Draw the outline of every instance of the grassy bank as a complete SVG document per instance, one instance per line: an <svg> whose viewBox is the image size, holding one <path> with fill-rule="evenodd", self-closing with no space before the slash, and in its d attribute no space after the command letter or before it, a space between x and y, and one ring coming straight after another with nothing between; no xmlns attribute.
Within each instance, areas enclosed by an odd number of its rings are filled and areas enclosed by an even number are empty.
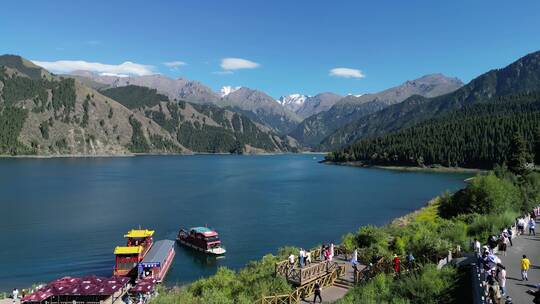
<svg viewBox="0 0 540 304"><path fill-rule="evenodd" d="M387 170L407 172L423 172L446 173L469 173L473 174L478 173L484 173L488 171L480 169L465 168L459 167L432 166L390 166L372 165L368 165L361 161L334 162L326 160L321 163L332 165L347 166L365 168L375 168Z"/></svg>
<svg viewBox="0 0 540 304"><path fill-rule="evenodd" d="M540 174L533 172L520 176L515 175L502 167L485 175L479 175L470 182L467 187L453 194L445 193L428 203L426 207L398 219L387 225L379 227L369 225L360 228L357 232L344 235L342 239L342 246L351 251L358 247L359 258L362 263L369 262L375 256L391 258L393 254L403 255L412 252L417 262L425 266L419 272L405 276L400 280L395 280L392 275L381 274L365 285L353 288L339 303L457 303L462 300L462 273L450 266L441 271L436 270L435 262L458 245L466 251L469 247L470 241L475 238L485 241L490 234L499 233L502 228L511 225L517 215L529 210L540 198ZM287 293L293 290L284 278L274 276L274 266L276 262L285 259L290 252L296 252L296 248L288 247L280 250L277 255L267 255L259 261L250 262L245 268L235 271L222 267L211 277L198 280L187 286L163 292L152 302L161 304L178 303L196 304L209 303L250 303L264 296Z"/></svg>

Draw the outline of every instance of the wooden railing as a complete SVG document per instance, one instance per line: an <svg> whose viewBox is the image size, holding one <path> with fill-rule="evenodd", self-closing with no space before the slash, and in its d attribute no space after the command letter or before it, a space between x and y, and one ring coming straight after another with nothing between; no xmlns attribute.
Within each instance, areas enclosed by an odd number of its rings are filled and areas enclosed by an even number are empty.
<svg viewBox="0 0 540 304"><path fill-rule="evenodd" d="M304 285L320 277L332 272L339 266L336 262L326 261L318 262L305 267L299 268L293 268L288 272L287 280L291 283L295 285L300 286Z"/></svg>
<svg viewBox="0 0 540 304"><path fill-rule="evenodd" d="M344 265L340 265L336 263L332 263L332 267L330 272L323 276L318 278L318 280L314 280L295 289L292 293L288 294L269 296L264 297L255 302L255 304L287 304L300 303L300 300L306 298L314 294L315 283L318 281L321 288L327 287L333 285L337 278L341 277L346 271Z"/></svg>
<svg viewBox="0 0 540 304"><path fill-rule="evenodd" d="M288 260L282 260L284 261L277 262L275 265L275 274L278 275L282 275L286 277L290 276L290 274L291 270L296 268L297 267L296 263L292 268ZM316 262L317 261L321 261L320 257L321 249L320 247L308 251L310 252L312 261ZM335 246L334 249L334 254L335 256L342 255L346 254L346 250L343 247L339 246Z"/></svg>

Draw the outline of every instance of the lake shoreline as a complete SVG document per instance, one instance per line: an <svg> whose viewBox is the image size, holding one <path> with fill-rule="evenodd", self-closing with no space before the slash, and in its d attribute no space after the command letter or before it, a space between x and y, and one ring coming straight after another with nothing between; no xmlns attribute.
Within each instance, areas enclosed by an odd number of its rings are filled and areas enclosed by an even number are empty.
<svg viewBox="0 0 540 304"><path fill-rule="evenodd" d="M44 159L79 158L121 158L125 157L148 156L182 156L205 155L231 155L254 156L261 156L284 155L321 155L325 153L311 152L300 152L296 153L292 152L276 152L254 153L237 154L233 153L221 153L199 152L194 152L192 153L140 153L118 154L71 154L49 155L0 155L0 159Z"/></svg>
<svg viewBox="0 0 540 304"><path fill-rule="evenodd" d="M339 162L325 161L321 161L320 163L329 165L344 166L363 168L374 168L388 170L392 171L411 172L417 172L440 173L483 173L487 170L471 168L453 167L430 167L408 166L393 166L371 165L367 165L363 163L358 161L350 162Z"/></svg>

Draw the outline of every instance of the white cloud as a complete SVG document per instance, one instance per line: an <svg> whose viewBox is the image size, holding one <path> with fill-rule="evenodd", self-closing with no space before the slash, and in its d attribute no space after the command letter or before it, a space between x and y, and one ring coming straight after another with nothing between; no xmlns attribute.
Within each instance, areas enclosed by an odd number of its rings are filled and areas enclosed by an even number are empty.
<svg viewBox="0 0 540 304"><path fill-rule="evenodd" d="M341 67L342 68L334 68L329 71L330 76L346 78L364 78L365 76L361 70Z"/></svg>
<svg viewBox="0 0 540 304"><path fill-rule="evenodd" d="M223 59L222 60L221 65L220 65L222 69L228 71L242 69L252 69L256 68L260 66L260 64L246 59L238 58L225 58Z"/></svg>
<svg viewBox="0 0 540 304"><path fill-rule="evenodd" d="M153 66L140 64L127 61L117 65L94 62L90 62L79 60L42 61L32 60L33 63L55 73L69 73L78 70L83 70L101 74L107 73L111 74L130 75L141 76L155 74Z"/></svg>
<svg viewBox="0 0 540 304"><path fill-rule="evenodd" d="M109 73L101 73L98 75L102 76L106 76L121 77L129 77L129 75L125 74Z"/></svg>
<svg viewBox="0 0 540 304"><path fill-rule="evenodd" d="M179 67L187 65L187 63L183 61L172 61L170 62L164 62L163 64L173 70L177 70Z"/></svg>

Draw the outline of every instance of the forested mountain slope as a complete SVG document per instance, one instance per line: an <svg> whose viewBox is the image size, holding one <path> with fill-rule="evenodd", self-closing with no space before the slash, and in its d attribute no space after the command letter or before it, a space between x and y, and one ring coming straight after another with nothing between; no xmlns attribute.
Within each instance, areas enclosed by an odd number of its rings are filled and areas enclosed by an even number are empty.
<svg viewBox="0 0 540 304"><path fill-rule="evenodd" d="M403 130L385 135L361 140L344 149L328 154L327 159L333 161L360 161L370 165L398 165L413 166L436 165L478 168L492 168L494 164L501 164L509 160L511 142L516 134L524 138L531 156L540 151L535 151L540 145L536 144L540 141L540 93L535 92L501 97L486 101L467 105L462 108Z"/></svg>

